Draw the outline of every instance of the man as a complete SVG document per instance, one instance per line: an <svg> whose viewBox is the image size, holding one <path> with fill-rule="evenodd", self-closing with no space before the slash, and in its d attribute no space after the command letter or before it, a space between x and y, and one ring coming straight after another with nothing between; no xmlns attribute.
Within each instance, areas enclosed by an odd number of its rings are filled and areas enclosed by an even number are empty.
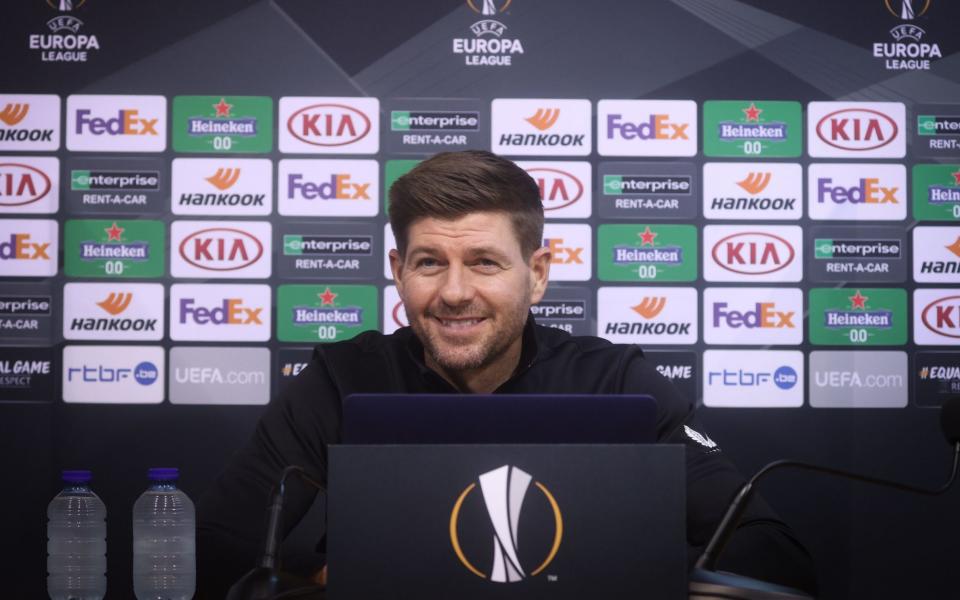
<svg viewBox="0 0 960 600"><path fill-rule="evenodd" d="M597 337L579 337L535 324L528 308L542 299L547 286L551 255L542 245L543 211L536 183L517 165L484 151L436 154L399 179L391 188L389 215L398 248L390 252L391 268L411 326L388 336L368 331L349 341L317 346L310 366L268 408L249 443L234 458L200 502L200 588L214 597L254 565L263 533L263 514L269 492L285 466L296 463L326 478L327 445L338 441L342 399L351 393L555 393L650 394L658 403L658 437L661 442L685 444L687 451L687 533L691 565L705 545L742 480L717 447L705 441L690 404L644 358L638 346L614 345ZM724 569L808 590L815 588L810 557L785 526L759 498L748 511L721 560ZM309 508L314 494L305 492L286 497L285 528L288 532Z"/></svg>

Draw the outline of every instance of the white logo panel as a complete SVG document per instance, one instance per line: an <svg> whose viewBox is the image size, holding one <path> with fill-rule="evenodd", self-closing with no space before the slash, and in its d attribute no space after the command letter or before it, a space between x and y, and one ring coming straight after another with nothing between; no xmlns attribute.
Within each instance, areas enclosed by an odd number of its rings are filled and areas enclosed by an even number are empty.
<svg viewBox="0 0 960 600"><path fill-rule="evenodd" d="M0 156L0 214L52 214L57 212L59 207L59 159L52 157Z"/></svg>
<svg viewBox="0 0 960 600"><path fill-rule="evenodd" d="M58 266L58 222L54 220L4 219L0 222L0 276L23 277L44 277L56 275Z"/></svg>
<svg viewBox="0 0 960 600"><path fill-rule="evenodd" d="M171 225L171 273L172 277L199 278L260 279L269 277L271 273L272 243L272 233L271 224L267 222L233 221L217 221L174 221Z"/></svg>
<svg viewBox="0 0 960 600"><path fill-rule="evenodd" d="M705 288L704 293L703 313L704 323L704 341L708 344L751 345L797 345L803 342L803 295L801 290L790 288Z"/></svg>
<svg viewBox="0 0 960 600"><path fill-rule="evenodd" d="M63 349L62 393L64 401L70 403L135 404L157 404L162 402L164 397L165 365L164 349L159 346L68 346Z"/></svg>
<svg viewBox="0 0 960 600"><path fill-rule="evenodd" d="M794 163L743 163L726 162L722 163L705 163L703 171L704 180L703 197L704 216L709 219L766 220L795 220L802 217L803 191L802 166Z"/></svg>
<svg viewBox="0 0 960 600"><path fill-rule="evenodd" d="M164 334L164 289L161 283L118 283L67 283L64 287L63 337L68 340L137 340L160 341Z"/></svg>
<svg viewBox="0 0 960 600"><path fill-rule="evenodd" d="M391 285L384 288L383 297L383 334L389 334L394 332L398 329L409 325L409 321L407 317L406 311L395 286Z"/></svg>
<svg viewBox="0 0 960 600"><path fill-rule="evenodd" d="M75 151L163 152L166 148L167 124L167 102L165 96L78 95L72 95L67 97L67 150Z"/></svg>
<svg viewBox="0 0 960 600"><path fill-rule="evenodd" d="M691 100L599 100L597 114L598 154L602 156L695 156L698 146L697 104Z"/></svg>
<svg viewBox="0 0 960 600"><path fill-rule="evenodd" d="M577 99L494 99L491 104L491 148L494 153L506 155L543 156L588 156L592 149L591 104L589 100Z"/></svg>
<svg viewBox="0 0 960 600"><path fill-rule="evenodd" d="M708 350L703 353L703 401L705 406L714 407L770 408L785 407L799 407L803 405L805 377L804 372L804 359L802 351L772 350Z"/></svg>
<svg viewBox="0 0 960 600"><path fill-rule="evenodd" d="M850 163L846 164L811 164L808 170L808 209L811 220L904 220L907 214L907 188L906 169L903 165Z"/></svg>
<svg viewBox="0 0 960 600"><path fill-rule="evenodd" d="M313 154L376 154L379 149L379 132L380 110L378 98L366 97L281 97L279 103L279 150L284 153Z"/></svg>
<svg viewBox="0 0 960 600"><path fill-rule="evenodd" d="M271 290L269 285L247 284L173 284L170 291L170 338L175 341L269 341L271 333Z"/></svg>
<svg viewBox="0 0 960 600"><path fill-rule="evenodd" d="M565 224L545 223L544 228L544 238L543 245L550 248L551 254L549 281L586 281L591 278L592 270L592 230L589 225L581 224Z"/></svg>
<svg viewBox="0 0 960 600"><path fill-rule="evenodd" d="M915 227L912 233L913 245L913 265L914 281L928 283L960 283L960 227Z"/></svg>
<svg viewBox="0 0 960 600"><path fill-rule="evenodd" d="M600 287L597 294L598 318L597 324L599 336L616 343L667 344L692 344L698 341L698 291L694 288L666 287Z"/></svg>
<svg viewBox="0 0 960 600"><path fill-rule="evenodd" d="M585 161L518 161L517 165L526 171L536 182L540 191L540 197L544 207L544 215L546 219L585 219L591 216L592 208L591 164Z"/></svg>
<svg viewBox="0 0 960 600"><path fill-rule="evenodd" d="M746 226L708 225L703 228L703 253L704 277L705 281L728 282L799 282L802 278L803 265L802 240L802 229L798 226L750 225Z"/></svg>
<svg viewBox="0 0 960 600"><path fill-rule="evenodd" d="M285 159L278 162L278 213L285 216L374 216L378 214L380 201L379 188L379 168L376 160Z"/></svg>
<svg viewBox="0 0 960 600"><path fill-rule="evenodd" d="M60 128L61 98L57 95L35 94L0 94L0 151L55 151L60 148L61 126Z"/></svg>
<svg viewBox="0 0 960 600"><path fill-rule="evenodd" d="M918 289L913 292L913 312L914 342L918 345L947 345L956 346L960 345L960 290L953 288L943 288L939 289Z"/></svg>
<svg viewBox="0 0 960 600"><path fill-rule="evenodd" d="M172 192L171 196L172 212L178 215L268 216L272 210L272 178L273 168L270 159L178 158L172 161Z"/></svg>
<svg viewBox="0 0 960 600"><path fill-rule="evenodd" d="M903 158L906 152L905 104L896 102L809 102L807 110L807 135L809 156L816 158Z"/></svg>

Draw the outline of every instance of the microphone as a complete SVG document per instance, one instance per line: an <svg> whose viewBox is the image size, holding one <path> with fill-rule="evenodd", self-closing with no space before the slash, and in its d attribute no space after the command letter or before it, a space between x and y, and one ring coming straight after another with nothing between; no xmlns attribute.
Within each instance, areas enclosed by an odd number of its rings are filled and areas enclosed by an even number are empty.
<svg viewBox="0 0 960 600"><path fill-rule="evenodd" d="M281 540L282 512L286 481L289 475L296 473L300 478L320 491L325 492L325 488L315 477L299 466L292 465L285 468L278 484L271 492L271 500L268 510L268 522L263 553L255 568L246 574L231 587L225 600L270 600L277 598L310 600L324 598L321 588L309 581L281 571L280 566L279 548Z"/></svg>
<svg viewBox="0 0 960 600"><path fill-rule="evenodd" d="M697 561L689 579L689 600L729 599L734 600L803 600L812 598L805 592L730 573L716 571L716 565L721 553L737 527L759 481L769 473L779 469L797 469L818 472L908 492L931 496L941 495L951 488L957 477L960 460L960 396L953 396L945 401L941 408L940 415L941 428L948 442L954 448L952 469L947 482L939 488L929 489L828 467L790 460L781 460L770 463L763 467L740 488L702 554Z"/></svg>

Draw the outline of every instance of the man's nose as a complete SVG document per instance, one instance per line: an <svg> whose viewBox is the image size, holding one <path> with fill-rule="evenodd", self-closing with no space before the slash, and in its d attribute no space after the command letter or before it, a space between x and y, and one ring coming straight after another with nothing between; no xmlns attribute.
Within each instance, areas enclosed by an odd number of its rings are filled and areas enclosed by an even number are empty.
<svg viewBox="0 0 960 600"><path fill-rule="evenodd" d="M452 306L456 306L471 301L475 290L472 281L471 275L468 269L462 265L451 265L446 272L441 286L440 293L441 300L446 304Z"/></svg>

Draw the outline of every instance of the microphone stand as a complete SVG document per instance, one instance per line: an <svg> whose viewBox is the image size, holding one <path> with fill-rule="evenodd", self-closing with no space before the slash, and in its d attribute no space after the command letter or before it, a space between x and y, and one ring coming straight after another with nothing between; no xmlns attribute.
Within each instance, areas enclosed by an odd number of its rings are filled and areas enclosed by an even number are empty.
<svg viewBox="0 0 960 600"><path fill-rule="evenodd" d="M271 502L268 509L268 521L264 551L256 567L235 583L228 592L227 600L271 600L277 598L319 599L324 598L320 587L309 581L280 571L280 563L279 550L281 541L282 511L287 479L290 474L295 473L304 481L321 491L326 492L324 486L320 483L302 467L292 465L285 468L278 484L271 492Z"/></svg>

